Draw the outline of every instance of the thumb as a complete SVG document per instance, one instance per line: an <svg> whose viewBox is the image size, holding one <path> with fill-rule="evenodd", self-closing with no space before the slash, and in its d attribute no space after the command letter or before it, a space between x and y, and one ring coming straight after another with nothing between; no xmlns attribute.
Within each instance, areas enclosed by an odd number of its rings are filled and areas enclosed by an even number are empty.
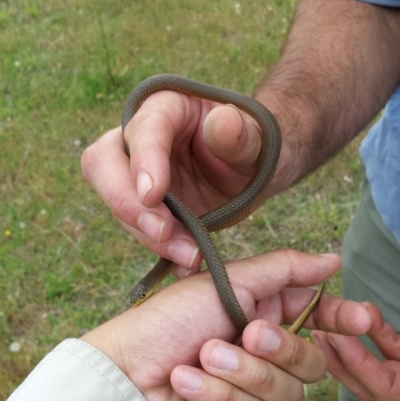
<svg viewBox="0 0 400 401"><path fill-rule="evenodd" d="M203 127L203 137L206 144L213 155L218 159L229 165L238 173L251 174L260 151L261 143L259 128L255 120L231 104L215 107L205 119Z"/></svg>

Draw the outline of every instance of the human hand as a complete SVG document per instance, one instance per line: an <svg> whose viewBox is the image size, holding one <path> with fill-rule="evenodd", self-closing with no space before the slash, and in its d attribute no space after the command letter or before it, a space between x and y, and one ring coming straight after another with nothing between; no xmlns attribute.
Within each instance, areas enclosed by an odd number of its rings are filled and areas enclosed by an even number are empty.
<svg viewBox="0 0 400 401"><path fill-rule="evenodd" d="M159 255L186 267L196 268L201 260L198 247L189 233L178 224L162 201L168 189L186 203L199 216L227 202L239 193L251 177L260 149L259 127L253 119L232 106L222 106L213 102L187 96L164 90L149 97L125 129L125 138L129 146L131 155L130 160L124 152L121 129L117 128L107 133L85 151L82 157L82 170L85 177L100 195L113 213L142 244ZM273 191L274 179L269 190ZM187 270L181 276L187 275Z"/></svg>
<svg viewBox="0 0 400 401"><path fill-rule="evenodd" d="M313 332L312 337L321 347L327 358L329 371L351 392L355 394L359 400L364 401L376 400L383 401L394 401L400 399L400 335L389 325L385 323L378 308L369 302L364 303L371 315L371 327L367 334L377 346L387 360L381 362L370 351L365 348L357 338L322 332Z"/></svg>
<svg viewBox="0 0 400 401"><path fill-rule="evenodd" d="M290 288L312 286L324 280L338 270L341 261L338 257L310 255L294 251L282 250L243 260L228 262L227 269L238 299L251 323L246 327L242 339L244 349L229 343L237 341L237 335L220 302L208 272L203 272L179 281L154 295L137 308L133 308L89 333L82 338L102 351L114 361L136 385L148 400L258 400L262 399L275 400L300 400L303 388L302 383L318 381L323 375L327 366L323 354L317 347L301 338L286 331L276 325L292 323L308 303L316 291L306 288ZM368 331L371 316L363 305L324 294L305 326L344 334L359 335Z"/></svg>

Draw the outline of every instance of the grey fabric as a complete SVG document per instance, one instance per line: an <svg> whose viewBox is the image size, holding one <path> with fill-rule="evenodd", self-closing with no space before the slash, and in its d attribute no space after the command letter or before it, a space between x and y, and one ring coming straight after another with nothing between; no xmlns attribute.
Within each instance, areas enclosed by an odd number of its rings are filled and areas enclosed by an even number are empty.
<svg viewBox="0 0 400 401"><path fill-rule="evenodd" d="M361 302L367 300L377 305L380 309L386 322L390 323L399 333L400 329L400 246L393 235L385 226L375 207L368 182L365 180L363 185L361 199L352 222L348 229L344 239L342 266L343 272L343 297ZM360 339L365 346L382 359L380 352L368 337L364 336ZM358 400L345 389L341 388L339 401L355 401Z"/></svg>

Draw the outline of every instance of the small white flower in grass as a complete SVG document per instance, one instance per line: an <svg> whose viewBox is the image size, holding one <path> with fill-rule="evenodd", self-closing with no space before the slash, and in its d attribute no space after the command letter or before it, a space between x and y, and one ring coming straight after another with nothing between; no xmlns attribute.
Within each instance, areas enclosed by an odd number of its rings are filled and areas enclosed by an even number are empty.
<svg viewBox="0 0 400 401"><path fill-rule="evenodd" d="M15 68L19 68L21 66L21 62L19 60L15 60L14 62L14 66Z"/></svg>
<svg viewBox="0 0 400 401"><path fill-rule="evenodd" d="M10 351L16 353L20 351L21 347L21 343L20 343L16 341L10 344L9 349Z"/></svg>
<svg viewBox="0 0 400 401"><path fill-rule="evenodd" d="M172 29L172 28L169 24L166 28L167 31L171 31Z"/></svg>
<svg viewBox="0 0 400 401"><path fill-rule="evenodd" d="M235 9L235 11L238 15L241 11L241 4L239 3L235 3L234 7Z"/></svg>

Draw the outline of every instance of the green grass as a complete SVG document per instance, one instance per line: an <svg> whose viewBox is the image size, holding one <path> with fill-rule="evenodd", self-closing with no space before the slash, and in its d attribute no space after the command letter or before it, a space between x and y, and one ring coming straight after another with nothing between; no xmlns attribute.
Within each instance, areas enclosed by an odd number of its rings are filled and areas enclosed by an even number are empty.
<svg viewBox="0 0 400 401"><path fill-rule="evenodd" d="M107 129L119 124L124 101L134 86L144 78L157 73L169 72L250 94L266 70L276 59L297 1L280 0L236 2L225 0L204 1L174 0L165 1L95 0L2 0L0 6L0 195L0 399L4 400L49 350L67 336L78 336L125 309L132 284L154 263L155 257L130 238L113 218L98 197L80 177L80 156L85 147ZM219 247L225 258L243 257L282 247L289 247L312 252L340 252L342 237L356 205L361 174L354 143L317 173L282 195L271 200L249 219L217 236ZM336 382L328 376L323 382L308 387L309 400L336 400ZM339 295L341 280L339 275L329 281L328 291ZM13 353L8 348L14 340L22 344L21 351Z"/></svg>

